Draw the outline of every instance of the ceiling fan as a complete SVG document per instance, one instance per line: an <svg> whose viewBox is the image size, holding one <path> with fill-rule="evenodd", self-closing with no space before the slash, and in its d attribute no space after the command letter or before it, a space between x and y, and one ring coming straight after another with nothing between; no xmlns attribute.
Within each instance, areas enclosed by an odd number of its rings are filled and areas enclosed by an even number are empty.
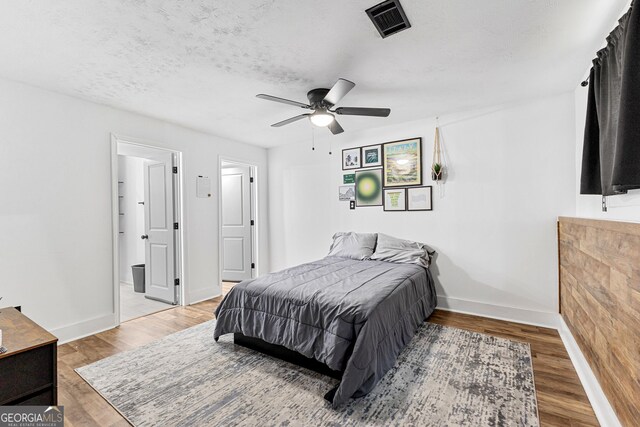
<svg viewBox="0 0 640 427"><path fill-rule="evenodd" d="M295 101L264 94L255 95L257 98L288 104L299 107L304 109L313 110L313 112L299 115L271 125L273 127L280 127L308 117L315 126L322 127L326 127L335 135L345 131L336 120L334 115L349 115L379 117L388 117L391 110L387 108L343 107L332 109L345 95L354 88L356 84L340 77L331 89L321 88L312 89L306 94L310 104L306 104Z"/></svg>

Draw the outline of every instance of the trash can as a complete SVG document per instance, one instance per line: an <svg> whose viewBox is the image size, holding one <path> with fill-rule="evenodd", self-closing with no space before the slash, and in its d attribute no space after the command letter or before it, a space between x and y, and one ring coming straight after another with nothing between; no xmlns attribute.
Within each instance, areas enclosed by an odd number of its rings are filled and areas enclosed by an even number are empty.
<svg viewBox="0 0 640 427"><path fill-rule="evenodd" d="M131 265L133 278L134 287L134 291L140 293L145 293L145 264Z"/></svg>

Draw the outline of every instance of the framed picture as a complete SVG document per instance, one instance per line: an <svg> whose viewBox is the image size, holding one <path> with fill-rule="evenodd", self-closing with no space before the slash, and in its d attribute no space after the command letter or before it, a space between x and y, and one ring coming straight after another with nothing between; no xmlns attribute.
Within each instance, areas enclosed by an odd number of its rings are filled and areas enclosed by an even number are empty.
<svg viewBox="0 0 640 427"><path fill-rule="evenodd" d="M383 189L383 211L406 211L407 209L406 203L407 201L405 188L390 188L386 189Z"/></svg>
<svg viewBox="0 0 640 427"><path fill-rule="evenodd" d="M432 211L432 186L425 186L423 187L417 187L407 188L407 209L410 211Z"/></svg>
<svg viewBox="0 0 640 427"><path fill-rule="evenodd" d="M359 170L355 172L356 178L356 206L382 206L382 168L375 169Z"/></svg>
<svg viewBox="0 0 640 427"><path fill-rule="evenodd" d="M382 152L381 154L382 145L376 145L366 146L361 148L362 166L364 168L371 167L382 166Z"/></svg>
<svg viewBox="0 0 640 427"><path fill-rule="evenodd" d="M342 170L355 169L359 169L361 166L361 154L359 146L358 148L344 149L342 151Z"/></svg>
<svg viewBox="0 0 640 427"><path fill-rule="evenodd" d="M384 178L383 187L415 186L422 185L422 169L421 138L415 138L406 140L384 143L382 148L383 154Z"/></svg>
<svg viewBox="0 0 640 427"><path fill-rule="evenodd" d="M346 201L355 200L355 185L346 185L344 186L339 186L339 200L342 201Z"/></svg>
<svg viewBox="0 0 640 427"><path fill-rule="evenodd" d="M343 184L355 184L355 174L351 173L349 174L343 174Z"/></svg>

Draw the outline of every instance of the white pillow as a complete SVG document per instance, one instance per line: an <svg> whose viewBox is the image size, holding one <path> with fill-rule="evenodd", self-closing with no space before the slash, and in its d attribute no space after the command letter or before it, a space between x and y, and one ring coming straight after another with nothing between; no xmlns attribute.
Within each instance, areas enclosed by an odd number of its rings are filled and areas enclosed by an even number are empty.
<svg viewBox="0 0 640 427"><path fill-rule="evenodd" d="M378 232L377 245L375 251L371 257L372 260L376 260L383 261L401 263L411 263L420 265L427 268L430 266L432 256L436 253L425 244L396 238Z"/></svg>
<svg viewBox="0 0 640 427"><path fill-rule="evenodd" d="M366 260L370 258L376 246L377 235L374 233L337 232L333 237L333 241L328 256L344 257L359 260Z"/></svg>

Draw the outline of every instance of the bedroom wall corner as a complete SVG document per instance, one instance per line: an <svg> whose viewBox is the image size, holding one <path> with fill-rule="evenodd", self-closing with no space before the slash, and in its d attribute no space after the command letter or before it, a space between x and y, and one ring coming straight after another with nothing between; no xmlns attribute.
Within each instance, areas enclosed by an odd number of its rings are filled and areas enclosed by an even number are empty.
<svg viewBox="0 0 640 427"><path fill-rule="evenodd" d="M451 308L455 305L485 315L490 307L502 307L527 318L531 312L539 313L542 320L558 312L558 291L556 221L558 215L573 215L575 211L575 160L574 93L568 92L557 96L440 117L441 137L450 168L445 187L434 187L433 212L384 212L380 207L366 207L350 210L347 202L338 201L338 187L342 180L341 149L416 137L423 137L423 170L430 166L435 122L432 118L358 132L348 132L348 118L342 119L346 133L334 137L320 129L315 130L315 151L311 150L311 140L268 150L270 199L270 250L272 271L324 257L327 253L331 237L337 231L383 232L398 237L428 243L439 252L433 270L440 299ZM425 172L425 185L434 185ZM328 154L330 143L333 154Z"/></svg>

